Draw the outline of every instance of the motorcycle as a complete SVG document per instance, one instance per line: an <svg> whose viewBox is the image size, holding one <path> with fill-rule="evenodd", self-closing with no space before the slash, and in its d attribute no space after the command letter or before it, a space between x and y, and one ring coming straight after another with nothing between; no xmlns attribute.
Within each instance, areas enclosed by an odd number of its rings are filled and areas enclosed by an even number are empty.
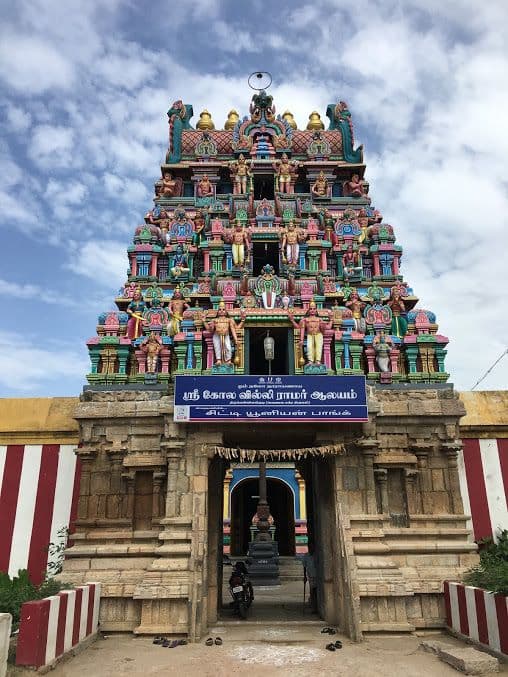
<svg viewBox="0 0 508 677"><path fill-rule="evenodd" d="M246 619L248 610L251 605L254 598L253 589L252 585L248 579L248 572L244 562L238 561L234 566L229 581L229 585L230 593L233 599L232 605L235 611L242 619Z"/></svg>

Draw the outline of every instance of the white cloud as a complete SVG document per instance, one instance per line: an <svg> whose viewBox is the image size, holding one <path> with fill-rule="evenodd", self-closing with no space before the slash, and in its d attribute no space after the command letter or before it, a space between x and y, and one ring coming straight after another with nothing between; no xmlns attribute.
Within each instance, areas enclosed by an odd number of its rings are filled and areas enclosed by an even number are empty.
<svg viewBox="0 0 508 677"><path fill-rule="evenodd" d="M25 333L21 334L0 330L0 384L7 389L27 395L38 391L41 385L45 385L49 392L59 380L71 378L82 379L89 369L89 364L84 350L76 350L73 345L55 346L53 350L41 346L39 342Z"/></svg>
<svg viewBox="0 0 508 677"><path fill-rule="evenodd" d="M34 130L30 145L28 148L28 154L34 162L42 167L67 167L71 165L73 159L72 152L74 141L74 130L68 127L52 125L39 125Z"/></svg>
<svg viewBox="0 0 508 677"><path fill-rule="evenodd" d="M30 113L24 109L9 102L6 109L6 119L10 130L15 133L26 132L32 123L32 117Z"/></svg>
<svg viewBox="0 0 508 677"><path fill-rule="evenodd" d="M0 279L0 294L15 298L45 303L70 307L76 307L78 302L66 294L29 283L21 284Z"/></svg>
<svg viewBox="0 0 508 677"><path fill-rule="evenodd" d="M4 31L0 38L0 76L6 83L20 94L31 97L35 94L39 94L53 88L68 89L74 81L74 71L70 62L51 44L34 36L29 37L25 35L9 34Z"/></svg>
<svg viewBox="0 0 508 677"><path fill-rule="evenodd" d="M125 282L128 263L126 252L126 243L112 240L87 242L82 245L76 242L70 243L71 259L66 268L79 275L89 278L98 284L110 289L115 290Z"/></svg>

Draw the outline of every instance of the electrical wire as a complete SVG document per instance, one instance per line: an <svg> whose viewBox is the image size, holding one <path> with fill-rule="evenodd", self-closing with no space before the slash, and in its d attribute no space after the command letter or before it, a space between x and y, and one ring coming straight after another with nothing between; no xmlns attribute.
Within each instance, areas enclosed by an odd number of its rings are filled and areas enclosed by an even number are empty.
<svg viewBox="0 0 508 677"><path fill-rule="evenodd" d="M485 373L474 385L471 389L472 390L473 390L481 383L497 364L507 353L508 355L508 349L507 347L504 351Z"/></svg>

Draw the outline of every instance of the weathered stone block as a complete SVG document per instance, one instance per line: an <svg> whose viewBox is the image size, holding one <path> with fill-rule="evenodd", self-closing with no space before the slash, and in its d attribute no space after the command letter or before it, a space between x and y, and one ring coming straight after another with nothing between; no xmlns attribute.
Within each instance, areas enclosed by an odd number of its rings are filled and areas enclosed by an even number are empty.
<svg viewBox="0 0 508 677"><path fill-rule="evenodd" d="M481 675L485 673L499 672L499 663L498 659L485 653L472 648L458 648L444 647L439 649L438 654L440 660L447 663L460 671L470 675Z"/></svg>

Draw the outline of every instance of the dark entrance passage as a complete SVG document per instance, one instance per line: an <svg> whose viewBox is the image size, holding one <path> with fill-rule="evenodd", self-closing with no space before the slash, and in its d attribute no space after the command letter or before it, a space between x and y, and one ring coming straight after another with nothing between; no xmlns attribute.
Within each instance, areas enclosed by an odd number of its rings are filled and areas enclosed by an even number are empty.
<svg viewBox="0 0 508 677"><path fill-rule="evenodd" d="M248 337L248 344L249 348L246 354L248 357L248 373L254 375L261 375L269 373L269 366L268 362L265 358L264 347L263 343L268 331L275 341L275 354L271 364L271 374L289 374L288 329L281 327L257 327L247 329Z"/></svg>
<svg viewBox="0 0 508 677"><path fill-rule="evenodd" d="M258 497L258 478L249 478L240 482L234 489L231 495L231 555L236 556L244 556L248 549L248 544L251 539L250 530L252 518L256 512ZM275 538L278 542L280 556L291 556L295 554L295 530L294 497L290 488L283 481L268 477L267 482L267 498L275 525Z"/></svg>
<svg viewBox="0 0 508 677"><path fill-rule="evenodd" d="M254 242L252 247L253 267L253 275L257 276L261 275L263 267L267 264L272 265L277 275L280 274L279 267L279 249L278 242L270 241L272 242Z"/></svg>
<svg viewBox="0 0 508 677"><path fill-rule="evenodd" d="M274 200L274 182L273 175L256 175L254 178L254 199L259 200L265 199L270 200Z"/></svg>

